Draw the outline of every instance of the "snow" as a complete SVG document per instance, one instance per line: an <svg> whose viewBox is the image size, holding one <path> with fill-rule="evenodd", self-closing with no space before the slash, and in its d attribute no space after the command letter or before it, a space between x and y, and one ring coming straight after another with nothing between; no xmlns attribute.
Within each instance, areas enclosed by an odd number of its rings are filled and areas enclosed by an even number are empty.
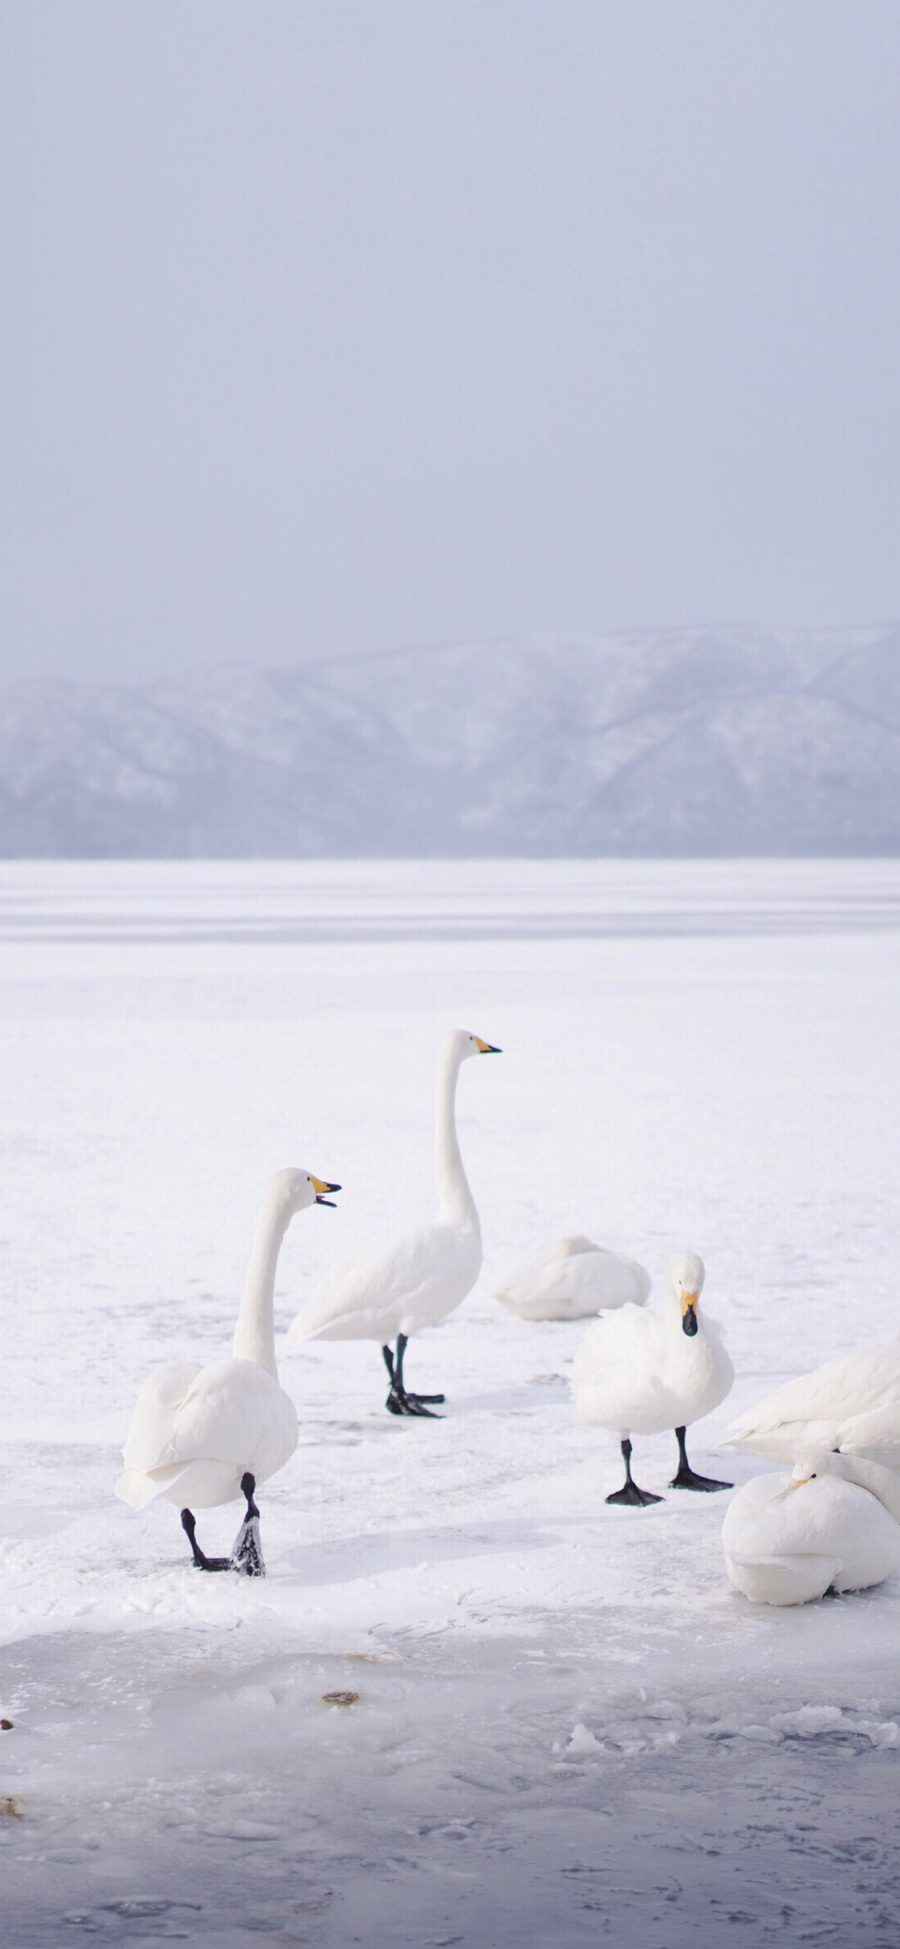
<svg viewBox="0 0 900 1949"><path fill-rule="evenodd" d="M726 1498L672 1495L644 1512L606 1507L620 1470L614 1443L574 1422L567 1384L582 1325L520 1322L492 1297L511 1265L580 1230L647 1262L658 1290L669 1255L687 1244L705 1257L707 1309L724 1324L738 1377L732 1397L692 1434L694 1466L743 1482L762 1465L720 1447L729 1418L781 1378L895 1329L897 1100L900 1095L900 866L894 862L668 865L502 862L333 866L4 866L0 880L3 1376L0 1644L0 1848L5 1928L18 1949L80 1941L207 1941L233 1949L264 1937L316 1945L581 1944L607 1935L624 1949L755 1949L764 1940L895 1945L900 1911L893 1817L898 1765L897 1584L786 1613L753 1608L728 1590L719 1537ZM277 1286L281 1330L333 1257L430 1213L433 1074L441 1035L455 1025L481 1033L505 1052L460 1077L460 1139L484 1223L485 1271L458 1315L409 1346L409 1386L448 1392L444 1421L392 1421L374 1346L311 1344L280 1362L302 1422L298 1455L259 1497L268 1576L261 1584L194 1574L173 1508L133 1515L111 1496L124 1429L139 1382L153 1362L225 1351L267 1175L295 1163L343 1184L338 1210L301 1213L287 1236ZM676 1462L674 1438L637 1445L639 1480L663 1492ZM237 1507L198 1518L206 1550L231 1547Z"/></svg>

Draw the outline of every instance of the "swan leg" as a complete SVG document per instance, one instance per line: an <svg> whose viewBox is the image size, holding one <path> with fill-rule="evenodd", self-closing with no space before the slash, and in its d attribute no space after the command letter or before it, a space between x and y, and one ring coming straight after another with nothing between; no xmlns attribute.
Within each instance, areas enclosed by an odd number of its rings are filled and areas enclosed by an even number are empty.
<svg viewBox="0 0 900 1949"><path fill-rule="evenodd" d="M265 1576L266 1570L261 1546L259 1512L255 1502L255 1477L247 1471L241 1479L241 1489L247 1504L245 1515L236 1539L229 1562L231 1568L238 1574L253 1577Z"/></svg>
<svg viewBox="0 0 900 1949"><path fill-rule="evenodd" d="M718 1480L695 1473L688 1460L686 1449L686 1426L675 1429L679 1451L679 1468L669 1487L674 1488L688 1489L710 1493L734 1487L732 1483Z"/></svg>
<svg viewBox="0 0 900 1949"><path fill-rule="evenodd" d="M625 1464L626 1478L623 1488L619 1491L609 1495L606 1499L608 1504L628 1506L645 1506L658 1502L663 1499L658 1495L641 1490L632 1478L631 1467L632 1443L627 1437L621 1441L621 1452Z"/></svg>
<svg viewBox="0 0 900 1949"><path fill-rule="evenodd" d="M404 1385L403 1372L403 1360L409 1337L400 1333L397 1339L396 1358L389 1346L382 1346L382 1353L391 1383L386 1405L388 1411L396 1415L405 1415L429 1418L442 1418L433 1414L430 1404L442 1404L446 1398L443 1394L423 1395L407 1392Z"/></svg>
<svg viewBox="0 0 900 1949"><path fill-rule="evenodd" d="M401 1334L397 1338L396 1372L397 1383L401 1391L405 1391L403 1375L403 1366L405 1353L408 1342L408 1336ZM443 1404L445 1400L445 1394L441 1393L427 1395L415 1393L407 1393L407 1399L414 1402L432 1404Z"/></svg>
<svg viewBox="0 0 900 1949"><path fill-rule="evenodd" d="M208 1558L197 1543L195 1532L196 1526L194 1515L188 1507L180 1512L181 1525L190 1542L194 1566L198 1569L210 1572L219 1572L229 1570L232 1566L232 1558Z"/></svg>

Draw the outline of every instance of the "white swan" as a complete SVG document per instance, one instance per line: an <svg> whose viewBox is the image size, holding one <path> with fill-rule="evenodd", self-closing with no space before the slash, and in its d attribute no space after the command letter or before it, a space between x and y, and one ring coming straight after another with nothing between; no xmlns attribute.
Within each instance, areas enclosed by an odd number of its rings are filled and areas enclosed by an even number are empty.
<svg viewBox="0 0 900 1949"><path fill-rule="evenodd" d="M582 1235L562 1239L550 1254L522 1266L497 1293L497 1299L524 1320L572 1320L630 1304L643 1305L650 1293L651 1279L645 1268L633 1259L601 1247Z"/></svg>
<svg viewBox="0 0 900 1949"><path fill-rule="evenodd" d="M784 1606L814 1601L830 1590L838 1592L866 1588L881 1582L900 1566L900 1482L890 1470L854 1456L818 1451L796 1462L792 1475L779 1473L756 1477L739 1489L726 1512L722 1536L727 1573L732 1585L753 1602Z"/></svg>
<svg viewBox="0 0 900 1949"><path fill-rule="evenodd" d="M180 1505L217 1506L245 1495L247 1510L231 1558L207 1558L196 1543L194 1519L189 1506L182 1506L182 1525L189 1539L195 1566L205 1570L237 1569L250 1574L264 1574L254 1494L256 1483L265 1480L287 1463L297 1446L298 1430L294 1404L278 1383L274 1349L273 1299L276 1268L282 1240L295 1213L315 1203L331 1203L328 1194L341 1189L300 1170L287 1168L272 1178L258 1228L233 1341L232 1356L202 1365L187 1361L158 1368L147 1379L135 1405L124 1448L124 1469L115 1486L116 1496L138 1510L160 1497Z"/></svg>
<svg viewBox="0 0 900 1949"><path fill-rule="evenodd" d="M734 1372L717 1323L699 1317L699 1298L706 1275L701 1258L688 1251L675 1258L670 1269L671 1292L661 1311L648 1313L629 1307L590 1326L574 1362L574 1391L579 1420L600 1425L619 1435L626 1472L624 1488L606 1498L608 1503L644 1505L661 1499L638 1488L631 1475L632 1434L651 1434L674 1428L678 1440L679 1467L670 1487L714 1491L732 1485L695 1474L688 1461L685 1442L686 1427L715 1408L730 1391Z"/></svg>
<svg viewBox="0 0 900 1949"><path fill-rule="evenodd" d="M409 1335L440 1322L459 1305L476 1283L483 1259L479 1216L464 1170L456 1132L455 1095L459 1067L468 1057L501 1051L474 1034L456 1030L446 1041L438 1072L436 1136L436 1168L439 1208L437 1222L410 1233L394 1243L364 1251L331 1267L288 1329L288 1345L293 1347L311 1339L372 1339L380 1342L391 1382L386 1407L396 1415L430 1415L430 1404L443 1402L444 1395L417 1395L407 1391L404 1380L404 1356Z"/></svg>
<svg viewBox="0 0 900 1949"><path fill-rule="evenodd" d="M889 1467L900 1467L900 1338L833 1361L784 1384L736 1419L729 1434L728 1444L776 1460L791 1462L801 1450L849 1448Z"/></svg>

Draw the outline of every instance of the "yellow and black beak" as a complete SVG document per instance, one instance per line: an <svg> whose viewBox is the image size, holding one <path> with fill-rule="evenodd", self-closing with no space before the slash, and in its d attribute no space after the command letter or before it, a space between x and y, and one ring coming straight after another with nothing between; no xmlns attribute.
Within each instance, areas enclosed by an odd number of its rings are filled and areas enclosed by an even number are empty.
<svg viewBox="0 0 900 1949"><path fill-rule="evenodd" d="M325 1194L337 1192L341 1190L340 1184L320 1180L312 1176L311 1181L316 1194L316 1204L334 1206L334 1200Z"/></svg>
<svg viewBox="0 0 900 1949"><path fill-rule="evenodd" d="M474 1039L479 1053L502 1053L501 1049L495 1045L492 1045L476 1035Z"/></svg>
<svg viewBox="0 0 900 1949"><path fill-rule="evenodd" d="M689 1337L695 1336L698 1330L697 1307L699 1296L698 1292L687 1292L683 1291L681 1295L682 1323L682 1331Z"/></svg>

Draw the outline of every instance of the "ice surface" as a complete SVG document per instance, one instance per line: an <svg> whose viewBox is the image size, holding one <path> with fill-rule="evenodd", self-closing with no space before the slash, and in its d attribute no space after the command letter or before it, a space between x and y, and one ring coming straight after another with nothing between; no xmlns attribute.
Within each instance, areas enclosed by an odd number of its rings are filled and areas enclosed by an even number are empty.
<svg viewBox="0 0 900 1949"><path fill-rule="evenodd" d="M716 1448L731 1415L783 1376L896 1328L896 1105L900 1097L900 866L516 866L7 868L0 879L0 973L3 1356L0 1716L0 1887L15 1949L70 1942L204 1940L232 1949L263 1937L315 1945L575 1945L609 1938L625 1949L755 1949L764 1940L896 1947L900 1901L894 1842L900 1712L896 1585L791 1613L756 1610L728 1591L718 1538L725 1499L674 1495L646 1512L605 1507L620 1468L612 1443L573 1421L566 1383L582 1326L522 1323L491 1298L502 1269L566 1233L584 1232L645 1259L658 1283L671 1250L689 1243L705 1256L708 1308L724 1322L739 1377L732 1398L692 1435L694 1465L743 1480L761 1464ZM312 1345L281 1363L302 1417L298 1456L260 1495L267 1581L198 1577L168 1505L136 1517L111 1498L120 1442L137 1384L154 1360L207 1357L227 1346L259 1201L269 1172L295 1162L344 1184L340 1210L304 1213L289 1232L278 1278L282 1327L331 1257L429 1210L433 1069L440 1034L459 1024L503 1045L497 1064L469 1065L459 1083L460 1136L485 1228L485 1271L459 1315L409 1347L409 1385L448 1392L446 1420L395 1422L383 1411L386 1380L373 1346ZM640 1480L663 1491L676 1462L674 1439L640 1443ZM210 1553L231 1546L238 1508L204 1513L197 1530Z"/></svg>

